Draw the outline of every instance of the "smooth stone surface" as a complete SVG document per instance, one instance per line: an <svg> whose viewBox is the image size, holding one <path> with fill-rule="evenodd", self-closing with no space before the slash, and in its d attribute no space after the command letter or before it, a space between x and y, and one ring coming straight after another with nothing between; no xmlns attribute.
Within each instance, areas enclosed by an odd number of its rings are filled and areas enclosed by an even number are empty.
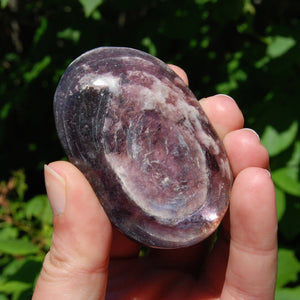
<svg viewBox="0 0 300 300"><path fill-rule="evenodd" d="M209 236L219 225L227 209L232 181L230 166L222 144L195 97L186 85L165 63L148 54L131 48L101 47L90 51L77 58L66 70L60 81L55 94L54 105L55 119L59 137L68 157L84 174L91 184L112 223L130 238L147 246L161 248L171 248L186 247L197 243Z"/></svg>

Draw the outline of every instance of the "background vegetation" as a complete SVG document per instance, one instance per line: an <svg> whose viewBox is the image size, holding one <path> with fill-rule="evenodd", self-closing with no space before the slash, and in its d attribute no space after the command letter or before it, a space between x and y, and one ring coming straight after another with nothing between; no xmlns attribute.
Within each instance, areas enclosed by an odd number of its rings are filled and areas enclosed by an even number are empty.
<svg viewBox="0 0 300 300"><path fill-rule="evenodd" d="M300 1L294 0L124 0L0 0L0 198L0 300L29 298L51 238L51 212L45 194L42 171L44 163L65 158L57 138L53 120L52 105L53 95L60 76L71 61L85 51L102 45L128 46L144 50L166 61L183 67L189 75L191 88L199 98L218 93L226 93L235 98L246 118L246 126L254 128L260 135L270 154L272 172L277 194L279 229L279 264L276 299L300 299L300 183L299 176L300 154L299 126L300 96Z"/></svg>

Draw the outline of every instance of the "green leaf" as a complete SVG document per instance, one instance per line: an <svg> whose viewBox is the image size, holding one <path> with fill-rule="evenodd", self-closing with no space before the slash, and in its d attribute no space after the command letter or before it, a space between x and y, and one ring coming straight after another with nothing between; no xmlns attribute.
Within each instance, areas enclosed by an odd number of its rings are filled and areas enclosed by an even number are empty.
<svg viewBox="0 0 300 300"><path fill-rule="evenodd" d="M33 39L35 45L36 44L40 41L40 40L43 35L46 31L48 26L48 22L47 18L43 17L42 19L41 17L41 23L39 27L36 31Z"/></svg>
<svg viewBox="0 0 300 300"><path fill-rule="evenodd" d="M256 63L255 61L255 66L257 69L261 69L262 68L267 64L270 62L270 58L267 56L260 58Z"/></svg>
<svg viewBox="0 0 300 300"><path fill-rule="evenodd" d="M285 167L276 170L272 172L272 177L275 184L279 186L282 190L290 194L295 196L300 197L300 182L294 177L296 177L298 173L298 168L289 167Z"/></svg>
<svg viewBox="0 0 300 300"><path fill-rule="evenodd" d="M7 254L16 255L25 255L37 253L39 250L39 248L33 244L31 242L19 239L17 240L1 239L0 242L0 252Z"/></svg>
<svg viewBox="0 0 300 300"><path fill-rule="evenodd" d="M84 9L85 15L86 18L90 17L97 7L101 5L103 2L103 0L79 0Z"/></svg>
<svg viewBox="0 0 300 300"><path fill-rule="evenodd" d="M71 28L66 28L66 29L57 33L57 37L61 39L69 40L75 42L73 43L77 43L80 39L81 33L79 30L75 30Z"/></svg>
<svg viewBox="0 0 300 300"><path fill-rule="evenodd" d="M280 220L284 214L286 207L286 200L285 193L280 189L276 186L275 187L276 197L277 215L277 216L279 222Z"/></svg>
<svg viewBox="0 0 300 300"><path fill-rule="evenodd" d="M155 45L149 37L146 37L142 39L141 43L145 48L146 46L147 50L151 55L156 56L157 54L157 50Z"/></svg>
<svg viewBox="0 0 300 300"><path fill-rule="evenodd" d="M207 3L213 3L219 1L217 0L195 0L195 3L201 6Z"/></svg>
<svg viewBox="0 0 300 300"><path fill-rule="evenodd" d="M218 93L223 94L230 94L233 90L237 89L238 85L238 83L232 77L228 82L224 82L217 84L216 89Z"/></svg>
<svg viewBox="0 0 300 300"><path fill-rule="evenodd" d="M269 125L267 126L266 127L262 135L261 140L262 144L266 147L269 153L270 157L273 157L277 155L291 146L295 139L298 131L298 122L294 121L287 130L284 131L280 133L273 127Z"/></svg>
<svg viewBox="0 0 300 300"><path fill-rule="evenodd" d="M8 102L6 104L5 102L2 108L0 108L0 120L5 120L8 116L12 106L12 103Z"/></svg>
<svg viewBox="0 0 300 300"><path fill-rule="evenodd" d="M242 52L238 52L234 54L234 56L231 61L228 62L227 67L229 73L233 73L235 71L239 69L240 65L240 61L243 55L243 53Z"/></svg>
<svg viewBox="0 0 300 300"><path fill-rule="evenodd" d="M16 239L18 235L18 231L17 228L11 227L6 227L0 230L0 240L3 239Z"/></svg>
<svg viewBox="0 0 300 300"><path fill-rule="evenodd" d="M0 300L9 300L9 299L6 295L2 294L0 294Z"/></svg>
<svg viewBox="0 0 300 300"><path fill-rule="evenodd" d="M46 224L52 224L52 212L48 199L49 198L45 195L38 195L27 202L25 209L25 214L27 219L32 219L32 217L34 217Z"/></svg>
<svg viewBox="0 0 300 300"><path fill-rule="evenodd" d="M271 37L271 41L268 46L266 51L268 56L272 57L270 58L275 58L279 57L283 55L294 46L295 46L296 42L292 37L276 36L272 38Z"/></svg>
<svg viewBox="0 0 300 300"><path fill-rule="evenodd" d="M297 237L300 233L300 217L299 219L300 211L300 203L299 198L293 198L291 195L288 199L287 197L285 213L282 217L279 224L279 232L284 236L285 240L289 241L290 242L296 239Z"/></svg>
<svg viewBox="0 0 300 300"><path fill-rule="evenodd" d="M99 10L94 10L92 14L91 15L92 19L96 20L97 21L101 20L102 15L101 14Z"/></svg>
<svg viewBox="0 0 300 300"><path fill-rule="evenodd" d="M300 298L300 286L299 286L295 288L284 288L276 290L275 299L276 300L299 300Z"/></svg>
<svg viewBox="0 0 300 300"><path fill-rule="evenodd" d="M246 0L244 3L244 13L248 13L252 15L255 15L256 11L254 5L253 5L251 0Z"/></svg>
<svg viewBox="0 0 300 300"><path fill-rule="evenodd" d="M32 287L32 285L31 283L27 283L16 281L10 281L8 282L0 283L0 292L8 293L8 294L25 291L26 290Z"/></svg>
<svg viewBox="0 0 300 300"><path fill-rule="evenodd" d="M48 54L48 56L46 56L40 61L35 63L32 69L24 74L24 78L27 83L29 83L38 77L41 72L45 69L47 68L47 67L51 62L51 58Z"/></svg>
<svg viewBox="0 0 300 300"><path fill-rule="evenodd" d="M4 267L2 274L4 276L4 280L9 281L7 280L14 281L20 281L30 283L34 282L40 271L42 266L42 262L43 260L39 257L30 258L32 257L27 257L23 259L16 259L11 262Z"/></svg>
<svg viewBox="0 0 300 300"><path fill-rule="evenodd" d="M17 193L18 197L20 201L23 200L25 193L28 187L26 183L26 177L24 171L25 170L18 170L13 172L13 176L15 185L15 189Z"/></svg>
<svg viewBox="0 0 300 300"><path fill-rule="evenodd" d="M287 166L300 166L300 141L296 141L294 145L294 150L290 158L287 163Z"/></svg>
<svg viewBox="0 0 300 300"><path fill-rule="evenodd" d="M9 0L1 0L1 7L2 9L6 8L9 2Z"/></svg>
<svg viewBox="0 0 300 300"><path fill-rule="evenodd" d="M278 263L277 284L277 288L282 287L288 283L297 281L298 277L298 274L300 270L300 263L297 259L293 251L292 250L284 249L279 249L278 254Z"/></svg>

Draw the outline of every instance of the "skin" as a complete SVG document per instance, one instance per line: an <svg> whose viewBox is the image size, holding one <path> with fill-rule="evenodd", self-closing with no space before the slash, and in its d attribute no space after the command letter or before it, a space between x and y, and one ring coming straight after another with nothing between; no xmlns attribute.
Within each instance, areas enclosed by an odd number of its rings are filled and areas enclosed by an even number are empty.
<svg viewBox="0 0 300 300"><path fill-rule="evenodd" d="M45 178L48 195L53 212L54 231L50 250L47 255L33 295L33 299L164 299L220 299L224 300L231 299L274 299L277 263L277 226L276 205L274 187L268 170L269 162L268 154L254 131L243 128L244 119L242 114L234 100L224 95L218 95L200 100L201 105L224 143L231 165L234 177L234 182L231 193L230 208L221 225L216 243L211 247L214 236L197 245L186 249L166 250L152 249L146 257L138 258L140 246L126 238L112 226L88 182L76 167L67 162L60 161L52 163L45 167ZM188 77L180 67L171 66L178 75L188 84Z"/></svg>

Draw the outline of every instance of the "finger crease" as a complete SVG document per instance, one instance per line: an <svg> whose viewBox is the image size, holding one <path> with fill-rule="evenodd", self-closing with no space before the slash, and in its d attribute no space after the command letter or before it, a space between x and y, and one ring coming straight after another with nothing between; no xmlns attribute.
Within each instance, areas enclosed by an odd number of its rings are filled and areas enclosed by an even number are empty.
<svg viewBox="0 0 300 300"><path fill-rule="evenodd" d="M241 251L252 255L261 256L268 256L273 253L276 249L276 246L274 246L270 248L263 249L252 247L248 245L244 245L240 242L237 241L233 239L231 239L230 244L231 242L231 246L233 246L237 249Z"/></svg>

